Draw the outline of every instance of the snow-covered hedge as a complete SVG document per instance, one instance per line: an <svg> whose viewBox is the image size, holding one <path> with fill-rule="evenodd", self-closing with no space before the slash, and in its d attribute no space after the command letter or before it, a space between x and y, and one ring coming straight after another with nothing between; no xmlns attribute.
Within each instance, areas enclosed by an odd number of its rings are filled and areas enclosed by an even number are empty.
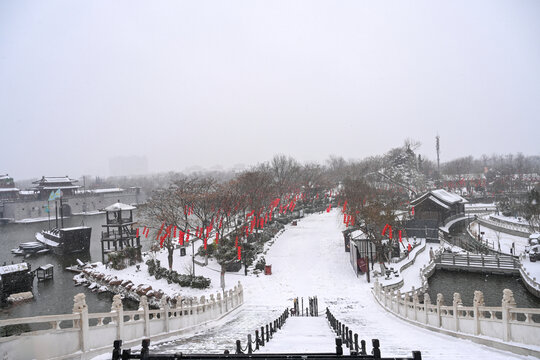
<svg viewBox="0 0 540 360"><path fill-rule="evenodd" d="M159 280L163 278L167 280L168 283L175 283L183 287L191 287L200 289L204 289L210 287L211 279L201 276L195 276L180 274L176 271L167 269L160 266L160 261L158 260L149 259L146 263L148 267L149 274Z"/></svg>

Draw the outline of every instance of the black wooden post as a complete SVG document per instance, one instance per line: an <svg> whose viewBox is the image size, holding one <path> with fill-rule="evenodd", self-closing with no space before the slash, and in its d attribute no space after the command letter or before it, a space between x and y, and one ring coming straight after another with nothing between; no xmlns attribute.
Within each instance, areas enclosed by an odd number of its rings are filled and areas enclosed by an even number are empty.
<svg viewBox="0 0 540 360"><path fill-rule="evenodd" d="M350 348L349 343L349 330L348 326L345 326L345 332L344 330L345 337L344 342L346 347Z"/></svg>
<svg viewBox="0 0 540 360"><path fill-rule="evenodd" d="M353 339L352 330L349 330L349 349L353 349Z"/></svg>
<svg viewBox="0 0 540 360"><path fill-rule="evenodd" d="M343 355L342 343L342 339L338 337L337 336L335 340L336 346L336 355L339 356Z"/></svg>
<svg viewBox="0 0 540 360"><path fill-rule="evenodd" d="M261 345L264 346L265 344L265 337L264 326L261 326Z"/></svg>
<svg viewBox="0 0 540 360"><path fill-rule="evenodd" d="M358 354L359 351L358 336L357 332L356 334L355 332L354 337L355 350Z"/></svg>
<svg viewBox="0 0 540 360"><path fill-rule="evenodd" d="M240 340L236 340L236 354L241 354L243 353L241 347L241 342Z"/></svg>
<svg viewBox="0 0 540 360"><path fill-rule="evenodd" d="M413 360L422 360L421 353L420 351L414 351L412 352L413 356Z"/></svg>
<svg viewBox="0 0 540 360"><path fill-rule="evenodd" d="M124 349L122 352L122 360L127 359L131 359L131 349Z"/></svg>
<svg viewBox="0 0 540 360"><path fill-rule="evenodd" d="M255 350L259 350L259 342L260 344L259 331L257 330L255 330L256 341Z"/></svg>
<svg viewBox="0 0 540 360"><path fill-rule="evenodd" d="M121 352L122 340L115 340L113 343L113 347L112 360L119 360L121 356Z"/></svg>
<svg viewBox="0 0 540 360"><path fill-rule="evenodd" d="M372 351L374 359L380 359L381 357L380 349L379 346L380 346L379 341L378 339L372 339L373 350Z"/></svg>
<svg viewBox="0 0 540 360"><path fill-rule="evenodd" d="M253 352L252 345L251 334L248 334L248 354L252 354Z"/></svg>
<svg viewBox="0 0 540 360"><path fill-rule="evenodd" d="M143 339L142 342L142 346L140 354L140 359L148 359L149 357L149 351L150 339Z"/></svg>
<svg viewBox="0 0 540 360"><path fill-rule="evenodd" d="M367 354L366 351L366 344L365 340L361 340L361 353L362 355L366 355Z"/></svg>
<svg viewBox="0 0 540 360"><path fill-rule="evenodd" d="M347 334L345 331L345 324L342 324L341 335L342 335L341 337L345 342Z"/></svg>
<svg viewBox="0 0 540 360"><path fill-rule="evenodd" d="M267 323L266 328L266 337L267 335L266 341L269 342L270 336L269 330L269 326Z"/></svg>
<svg viewBox="0 0 540 360"><path fill-rule="evenodd" d="M304 316L304 312L303 314L304 311L303 298L302 296L301 301L301 306L302 316Z"/></svg>

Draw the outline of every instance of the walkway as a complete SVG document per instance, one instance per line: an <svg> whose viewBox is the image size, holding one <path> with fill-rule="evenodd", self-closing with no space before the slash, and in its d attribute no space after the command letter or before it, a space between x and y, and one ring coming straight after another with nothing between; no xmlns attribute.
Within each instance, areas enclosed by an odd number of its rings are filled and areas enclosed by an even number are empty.
<svg viewBox="0 0 540 360"><path fill-rule="evenodd" d="M280 331L274 334L274 338L263 347L259 348L261 353L281 353L290 352L294 353L307 352L330 353L335 353L335 335L324 315L317 317L289 317ZM349 355L348 349L344 346L344 354Z"/></svg>
<svg viewBox="0 0 540 360"><path fill-rule="evenodd" d="M293 297L318 296L320 313L329 305L337 319L345 323L369 344L372 338L380 339L382 356L410 356L412 350L420 350L424 359L466 359L491 360L521 358L507 352L502 352L467 341L440 334L414 326L400 320L377 304L371 292L371 284L367 283L365 277L357 278L349 261L349 254L344 251L341 216L336 209L330 213L314 214L300 220L297 226L288 228L279 238L265 256L268 264L272 264L273 275L269 276L264 275L243 277L245 304L236 317L231 316L217 327L191 334L187 333L175 342L161 347L173 352L176 343L177 352L189 348L194 351L199 349L210 352L220 353L228 340L229 350L234 350L236 338L245 341L247 333L253 333L255 329L273 319L287 307L291 307ZM192 345L204 342L204 346ZM220 340L213 340L217 336Z"/></svg>

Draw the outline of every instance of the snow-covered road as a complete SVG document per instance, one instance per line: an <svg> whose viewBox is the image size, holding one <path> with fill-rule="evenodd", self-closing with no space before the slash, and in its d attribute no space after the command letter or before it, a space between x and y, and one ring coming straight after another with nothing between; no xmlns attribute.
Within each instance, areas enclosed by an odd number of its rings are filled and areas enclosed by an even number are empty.
<svg viewBox="0 0 540 360"><path fill-rule="evenodd" d="M267 263L272 265L272 276L242 276L245 292L245 304L236 314L229 316L212 328L200 329L177 340L157 347L160 351L223 352L224 348L234 350L235 339L241 339L245 343L246 335L277 317L285 307L291 307L293 297L318 296L320 313L327 306L331 308L335 316L346 324L370 345L372 337L380 339L382 356L411 356L411 350L420 350L424 359L487 359L491 360L515 358L524 358L467 341L425 330L402 321L384 310L375 301L370 291L372 284L367 283L365 277L357 278L349 262L349 254L344 251L342 227L338 210L330 213L314 214L300 220L297 227L290 226L266 254ZM309 325L294 324L296 332L308 331ZM331 349L335 348L333 342L327 345ZM280 340L276 335L275 342Z"/></svg>

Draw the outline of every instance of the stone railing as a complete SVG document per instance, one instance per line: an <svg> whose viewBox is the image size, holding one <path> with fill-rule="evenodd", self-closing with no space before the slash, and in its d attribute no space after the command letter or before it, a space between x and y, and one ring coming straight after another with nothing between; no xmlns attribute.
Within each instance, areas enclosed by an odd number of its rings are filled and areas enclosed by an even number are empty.
<svg viewBox="0 0 540 360"><path fill-rule="evenodd" d="M0 320L0 328L5 336L0 338L1 353L4 357L16 359L55 359L74 358L87 359L110 351L112 340L123 340L124 346L134 346L144 339L158 340L174 336L191 327L221 318L243 304L243 289L240 283L231 290L211 295L208 300L205 296L187 302L179 296L174 307L163 298L159 309L150 309L146 296L142 295L138 311L124 311L120 295L114 295L111 312L99 313L89 313L84 294L77 294L74 298L73 314L41 316ZM37 330L21 333L15 329L30 329L31 327ZM8 329L18 334L11 336Z"/></svg>
<svg viewBox="0 0 540 360"><path fill-rule="evenodd" d="M496 231L512 235L524 237L529 237L531 233L527 228L522 225L518 224L514 224L507 222L500 221L500 219L492 218L486 219L478 218L476 219L481 225Z"/></svg>
<svg viewBox="0 0 540 360"><path fill-rule="evenodd" d="M498 224L499 225L503 227L506 227L513 230L521 231L521 232L530 234L531 232L530 228L528 223L523 223L511 221L503 218L497 217L499 216L490 215L488 220Z"/></svg>
<svg viewBox="0 0 540 360"><path fill-rule="evenodd" d="M520 276L524 282L524 284L528 290L536 296L540 298L540 285L539 280L540 280L535 277L531 276L530 272L523 266L523 260L525 260L526 256L526 254L522 254L519 259L520 260L519 267Z"/></svg>
<svg viewBox="0 0 540 360"><path fill-rule="evenodd" d="M512 291L504 289L502 302L500 307L486 307L482 291L474 291L473 306L463 306L460 293L454 293L452 305L445 305L443 295L438 293L436 303L432 304L428 293L424 293L422 303L417 291L411 297L409 293L402 294L398 291L385 290L376 280L373 293L378 302L387 310L404 319L428 329L472 340L484 344L526 355L540 356L540 352L526 346L520 346L520 344L528 345L538 346L540 337L540 309L526 308L517 308ZM509 342L514 342L519 344L507 344Z"/></svg>

